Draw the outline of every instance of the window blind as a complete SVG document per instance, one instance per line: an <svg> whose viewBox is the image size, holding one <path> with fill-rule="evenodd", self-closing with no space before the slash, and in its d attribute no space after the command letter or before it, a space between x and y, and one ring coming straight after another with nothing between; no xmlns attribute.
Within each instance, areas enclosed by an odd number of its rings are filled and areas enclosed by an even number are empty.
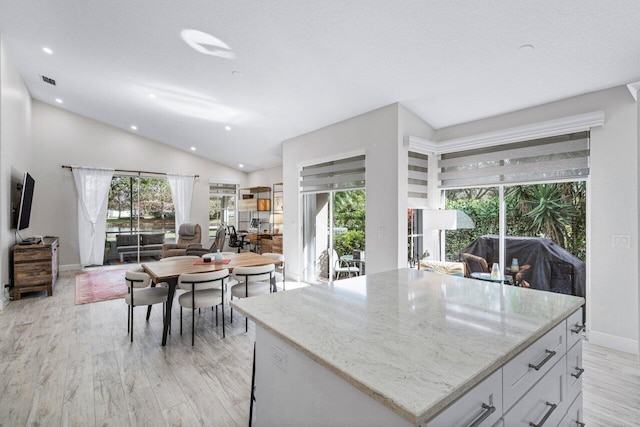
<svg viewBox="0 0 640 427"><path fill-rule="evenodd" d="M418 208L427 207L428 189L428 155L410 151L408 153L408 206L414 208Z"/></svg>
<svg viewBox="0 0 640 427"><path fill-rule="evenodd" d="M237 184L212 183L210 183L210 194L236 194L237 186Z"/></svg>
<svg viewBox="0 0 640 427"><path fill-rule="evenodd" d="M512 183L538 181L545 181L585 177L589 176L589 131L546 138L453 153L443 154L438 162L439 171L438 175L442 189L472 185L493 185L503 183Z"/></svg>
<svg viewBox="0 0 640 427"><path fill-rule="evenodd" d="M300 173L300 189L302 193L314 193L341 190L360 189L365 187L365 155L354 157L303 167Z"/></svg>

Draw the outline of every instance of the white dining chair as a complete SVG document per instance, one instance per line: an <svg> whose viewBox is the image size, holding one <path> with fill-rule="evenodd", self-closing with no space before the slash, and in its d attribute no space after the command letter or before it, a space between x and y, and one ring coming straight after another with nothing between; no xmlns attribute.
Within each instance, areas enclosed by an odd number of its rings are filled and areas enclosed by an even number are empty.
<svg viewBox="0 0 640 427"><path fill-rule="evenodd" d="M133 342L134 306L148 306L160 303L163 303L163 314L165 310L165 305L168 299L168 285L165 283L161 283L155 286L151 286L151 280L149 275L143 271L139 271L141 267L135 267L125 273L125 279L128 289L128 294L123 298L128 306L128 332L131 336L131 342Z"/></svg>
<svg viewBox="0 0 640 427"><path fill-rule="evenodd" d="M222 326L223 338L225 338L224 305L224 291L226 283L229 278L229 269L224 269L216 271L204 273L196 273L192 274L186 273L181 274L178 278L178 288L187 291L179 296L178 300L180 307L180 334L182 334L182 311L183 307L192 309L192 346L194 345L195 317L195 308L215 307L216 328L218 325L218 306L220 305L222 309Z"/></svg>

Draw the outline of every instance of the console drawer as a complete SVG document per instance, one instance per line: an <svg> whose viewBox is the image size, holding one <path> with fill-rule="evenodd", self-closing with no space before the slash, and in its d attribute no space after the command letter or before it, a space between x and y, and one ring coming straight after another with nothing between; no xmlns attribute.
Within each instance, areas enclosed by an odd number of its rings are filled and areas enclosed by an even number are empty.
<svg viewBox="0 0 640 427"><path fill-rule="evenodd" d="M566 364L565 359L564 357L552 367L546 375L510 409L504 417L504 424L509 427L521 426L526 427L537 426L542 424L546 426L557 426L560 420L564 417L568 404L565 390L566 384Z"/></svg>
<svg viewBox="0 0 640 427"><path fill-rule="evenodd" d="M440 426L444 427L455 426L467 426L479 421L478 426L493 426L501 417L503 412L502 403L502 370L499 369L448 407L435 418L427 423L427 427L431 427Z"/></svg>
<svg viewBox="0 0 640 427"><path fill-rule="evenodd" d="M546 374L557 361L566 354L566 323L563 321L506 364L503 369L503 406L507 410L516 402L541 378ZM563 365L563 374L567 367Z"/></svg>

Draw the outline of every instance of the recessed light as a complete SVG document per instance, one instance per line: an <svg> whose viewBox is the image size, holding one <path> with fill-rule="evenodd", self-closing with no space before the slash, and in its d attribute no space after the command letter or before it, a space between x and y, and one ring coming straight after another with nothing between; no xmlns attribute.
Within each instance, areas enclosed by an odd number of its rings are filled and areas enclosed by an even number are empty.
<svg viewBox="0 0 640 427"><path fill-rule="evenodd" d="M229 126L225 126L225 130L230 131L231 129L231 127Z"/></svg>
<svg viewBox="0 0 640 427"><path fill-rule="evenodd" d="M238 168L244 168L244 165L242 164L237 165L240 167Z"/></svg>
<svg viewBox="0 0 640 427"><path fill-rule="evenodd" d="M53 52L50 48L46 47L43 47L42 50L46 53L50 55L54 53Z"/></svg>
<svg viewBox="0 0 640 427"><path fill-rule="evenodd" d="M138 127L134 125L131 125L131 129L135 131L139 128Z"/></svg>
<svg viewBox="0 0 640 427"><path fill-rule="evenodd" d="M54 100L58 103L62 104L63 102L63 100L59 98L57 98Z"/></svg>
<svg viewBox="0 0 640 427"><path fill-rule="evenodd" d="M190 147L190 148L192 151L196 151L196 147L192 147L194 146Z"/></svg>
<svg viewBox="0 0 640 427"><path fill-rule="evenodd" d="M221 40L209 34L197 30L189 29L184 29L180 34L183 40L193 49L203 54L215 56L227 59L233 59L236 55L227 44Z"/></svg>
<svg viewBox="0 0 640 427"><path fill-rule="evenodd" d="M156 96L154 93L149 93L149 98L153 99L157 97Z"/></svg>

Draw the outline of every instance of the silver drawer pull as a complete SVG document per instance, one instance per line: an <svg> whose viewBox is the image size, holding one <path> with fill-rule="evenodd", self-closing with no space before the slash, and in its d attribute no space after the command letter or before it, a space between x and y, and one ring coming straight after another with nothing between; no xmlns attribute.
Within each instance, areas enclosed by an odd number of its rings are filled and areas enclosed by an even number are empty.
<svg viewBox="0 0 640 427"><path fill-rule="evenodd" d="M496 409L494 405L490 406L484 403L483 402L482 407L484 411L479 418L475 420L472 424L469 425L469 427L477 427L492 414L494 413Z"/></svg>
<svg viewBox="0 0 640 427"><path fill-rule="evenodd" d="M584 324L580 325L581 324L576 324L574 328L571 329L571 332L576 334L581 332L581 331L585 329L585 325Z"/></svg>
<svg viewBox="0 0 640 427"><path fill-rule="evenodd" d="M547 355L539 364L535 365L534 365L530 363L528 365L529 367L534 369L537 371L547 362L554 356L556 355L556 352L551 350L546 349L545 351Z"/></svg>
<svg viewBox="0 0 640 427"><path fill-rule="evenodd" d="M580 378L580 377L584 371L584 370L585 369L576 367L577 368L573 368L577 371L577 373L573 373L570 375L576 378Z"/></svg>
<svg viewBox="0 0 640 427"><path fill-rule="evenodd" d="M542 427L543 425L551 415L556 408L557 408L557 404L553 404L546 401L546 405L550 407L550 408L547 412L542 419L539 424L536 424L532 422L528 422L531 427Z"/></svg>

